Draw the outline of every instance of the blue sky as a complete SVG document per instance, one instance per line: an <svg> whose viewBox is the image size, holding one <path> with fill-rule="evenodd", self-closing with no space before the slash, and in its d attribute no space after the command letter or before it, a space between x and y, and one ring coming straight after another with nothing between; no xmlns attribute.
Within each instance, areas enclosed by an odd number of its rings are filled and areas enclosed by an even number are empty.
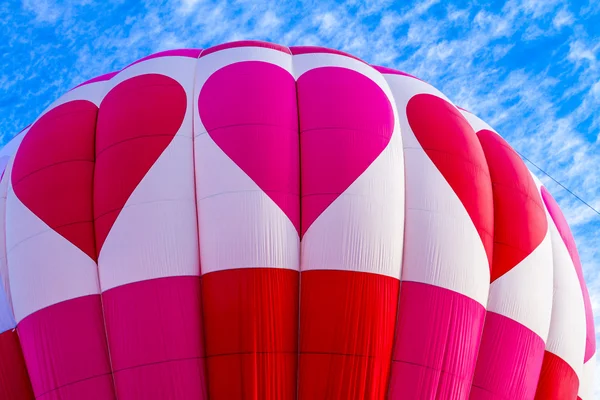
<svg viewBox="0 0 600 400"><path fill-rule="evenodd" d="M315 1L287 2L283 0L254 2L242 0L122 1L98 1L10 0L0 3L0 144L4 143L42 112L47 105L76 84L100 74L118 69L152 52L177 47L204 47L239 39L260 39L288 45L314 44L345 50L371 63L398 68L426 80L441 90L458 105L470 110L488 122L518 150L600 210L600 0L419 1L394 2L385 0ZM600 217L594 213L532 167L559 201L576 235L596 315L600 322Z"/></svg>

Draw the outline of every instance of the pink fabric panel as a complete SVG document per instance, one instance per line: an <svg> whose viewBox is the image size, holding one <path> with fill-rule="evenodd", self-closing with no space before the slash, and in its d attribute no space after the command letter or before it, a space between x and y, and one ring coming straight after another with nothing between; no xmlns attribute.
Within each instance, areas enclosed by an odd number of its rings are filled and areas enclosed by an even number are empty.
<svg viewBox="0 0 600 400"><path fill-rule="evenodd" d="M252 40L247 40L243 41L238 41L226 43L214 46L207 49L203 51L200 57L204 57L208 55L222 50L243 47L259 47L276 50L289 54L290 54L290 50L286 47L277 44L260 41Z"/></svg>
<svg viewBox="0 0 600 400"><path fill-rule="evenodd" d="M336 67L322 67L310 71L302 75L298 80L302 158L302 237L315 220L366 170L388 145L394 128L394 116L390 102L383 91L370 79L352 70Z"/></svg>
<svg viewBox="0 0 600 400"><path fill-rule="evenodd" d="M300 229L300 205L298 200L300 188L299 177L299 153L297 111L294 79L287 71L276 65L255 61L247 61L233 64L216 71L203 86L199 98L198 106L203 125L217 145L275 202L288 217L299 232Z"/></svg>
<svg viewBox="0 0 600 400"><path fill-rule="evenodd" d="M470 399L474 400L511 399L532 399L535 394L544 354L545 343L539 336L521 324L503 315L492 312L488 312L485 318L485 326L480 349L478 355L478 363L473 382Z"/></svg>
<svg viewBox="0 0 600 400"><path fill-rule="evenodd" d="M196 276L183 276L156 279L138 282L114 288L102 294L112 358L112 366L119 397L125 399L162 399L174 396L178 399L200 399L205 398L204 368L202 334L200 297L200 278Z"/></svg>
<svg viewBox="0 0 600 400"><path fill-rule="evenodd" d="M453 291L431 285L404 281L401 285L396 335L403 339L396 343L394 349L388 399L411 399L428 400L440 399L455 400L467 398L471 388L471 381L475 367L475 362L485 315L485 308L474 300Z"/></svg>
<svg viewBox="0 0 600 400"><path fill-rule="evenodd" d="M586 325L587 333L584 363L592 358L596 351L596 344L594 318L589 294L584 277L581 263L574 238L565 217L556 201L546 189L542 186L542 198L567 248L575 266L581 287L584 299L586 318Z"/></svg>
<svg viewBox="0 0 600 400"><path fill-rule="evenodd" d="M64 400L99 399L115 399L104 326L102 322L102 307L99 295L89 295L59 303L40 310L22 320L18 326L19 336L36 398Z"/></svg>

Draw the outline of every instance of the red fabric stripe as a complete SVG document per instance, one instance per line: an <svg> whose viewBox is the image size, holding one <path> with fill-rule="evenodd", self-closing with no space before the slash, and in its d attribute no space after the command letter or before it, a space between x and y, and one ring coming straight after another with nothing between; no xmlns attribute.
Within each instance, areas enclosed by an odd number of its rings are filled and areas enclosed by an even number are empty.
<svg viewBox="0 0 600 400"><path fill-rule="evenodd" d="M273 268L244 268L212 272L202 277L202 289L209 396L210 400L231 399L295 399L296 393L298 326L298 271Z"/></svg>
<svg viewBox="0 0 600 400"><path fill-rule="evenodd" d="M578 398L577 396L579 388L579 380L574 370L562 359L558 356L550 352L546 351L544 355L542 367L536 394L535 395L535 400L561 400Z"/></svg>
<svg viewBox="0 0 600 400"><path fill-rule="evenodd" d="M349 271L329 270L302 271L300 317L300 328L299 399L384 399L387 388L398 297L399 283L398 279L376 274Z"/></svg>
<svg viewBox="0 0 600 400"><path fill-rule="evenodd" d="M478 356L477 365L470 397L471 400L505 399L532 399L535 393L544 355L545 343L537 334L514 320L496 313L488 312L486 317L483 336Z"/></svg>
<svg viewBox="0 0 600 400"><path fill-rule="evenodd" d="M456 292L436 286L421 283L404 281L401 288L389 393L388 399L410 399L429 400L440 399L451 400L466 399L469 393L482 331L485 313L484 307L476 301Z"/></svg>
<svg viewBox="0 0 600 400"><path fill-rule="evenodd" d="M200 295L200 278L196 276L179 276L142 281L110 289L102 294L117 396L120 400L137 399L163 399L167 398L188 399L206 399L205 388Z"/></svg>
<svg viewBox="0 0 600 400"><path fill-rule="evenodd" d="M19 340L16 330L10 330L0 334L0 399L23 400L28 400L33 398L33 394L28 374L23 357Z"/></svg>
<svg viewBox="0 0 600 400"><path fill-rule="evenodd" d="M34 392L37 397L48 399L73 400L88 399L115 399L100 299L100 295L89 295L62 302L45 308L30 315L21 321L18 326L18 332Z"/></svg>

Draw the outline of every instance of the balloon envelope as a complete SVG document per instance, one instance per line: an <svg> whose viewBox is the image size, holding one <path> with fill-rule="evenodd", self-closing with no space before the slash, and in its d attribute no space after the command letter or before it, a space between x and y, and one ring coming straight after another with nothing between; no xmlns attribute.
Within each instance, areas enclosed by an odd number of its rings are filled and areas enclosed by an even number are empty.
<svg viewBox="0 0 600 400"><path fill-rule="evenodd" d="M319 47L290 47L245 40L209 48L172 50L148 56L118 71L92 79L66 93L0 151L0 277L0 398L21 399L466 399L591 399L595 344L591 304L573 237L557 203L504 139L474 114L459 108L433 86L401 71L370 65L347 53Z"/></svg>

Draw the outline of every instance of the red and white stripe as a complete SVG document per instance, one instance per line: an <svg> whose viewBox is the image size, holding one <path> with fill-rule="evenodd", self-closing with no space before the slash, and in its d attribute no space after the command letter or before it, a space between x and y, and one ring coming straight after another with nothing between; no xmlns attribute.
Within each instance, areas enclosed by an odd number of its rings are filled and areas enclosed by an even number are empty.
<svg viewBox="0 0 600 400"><path fill-rule="evenodd" d="M235 42L205 50L198 61L195 76L194 107L194 136L196 189L202 281L206 359L209 395L210 399L295 399L297 387L298 301L299 275L299 157L295 84L292 72L292 57L287 48L262 42Z"/></svg>
<svg viewBox="0 0 600 400"><path fill-rule="evenodd" d="M398 111L403 140L406 178L406 216L402 281L389 392L389 399L463 399L469 395L482 330L488 294L493 223L493 209L491 183L484 155L475 133L453 104L440 92L425 82L403 73L385 68L380 68L392 90Z"/></svg>
<svg viewBox="0 0 600 400"><path fill-rule="evenodd" d="M301 148L302 212L300 330L299 399L343 398L348 399L377 399L385 397L390 373L390 361L394 336L404 236L404 181L402 141L393 95L383 76L375 69L354 57L327 49L308 47L292 47L294 72L297 82Z"/></svg>

